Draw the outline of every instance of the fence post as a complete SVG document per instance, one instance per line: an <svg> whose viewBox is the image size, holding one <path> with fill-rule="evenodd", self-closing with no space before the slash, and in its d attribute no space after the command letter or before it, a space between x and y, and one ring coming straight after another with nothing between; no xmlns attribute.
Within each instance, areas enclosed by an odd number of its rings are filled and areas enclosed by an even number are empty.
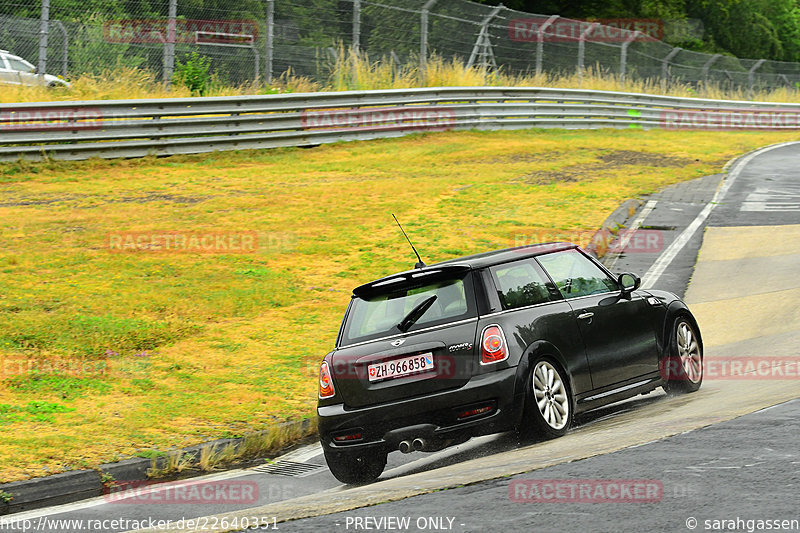
<svg viewBox="0 0 800 533"><path fill-rule="evenodd" d="M260 76L260 55L257 47L254 42L250 47L254 54L254 84L258 84Z"/></svg>
<svg viewBox="0 0 800 533"><path fill-rule="evenodd" d="M274 0L267 0L267 15L265 67L264 79L267 86L271 85L273 80L273 61L274 39Z"/></svg>
<svg viewBox="0 0 800 533"><path fill-rule="evenodd" d="M54 25L59 28L63 36L62 61L62 69L61 75L65 78L67 77L68 61L68 35L61 21L57 20L53 21Z"/></svg>
<svg viewBox="0 0 800 533"><path fill-rule="evenodd" d="M711 66L722 54L714 54L706 61L702 68L702 73L704 85L708 85L708 76L709 70Z"/></svg>
<svg viewBox="0 0 800 533"><path fill-rule="evenodd" d="M759 59L748 72L748 82L749 90L752 94L754 83L754 74L757 69L767 60L764 59Z"/></svg>
<svg viewBox="0 0 800 533"><path fill-rule="evenodd" d="M670 52L662 61L662 79L661 81L662 91L666 91L668 85L669 77L669 61L682 50L680 47L674 47Z"/></svg>
<svg viewBox="0 0 800 533"><path fill-rule="evenodd" d="M47 52L49 23L49 18L50 0L42 0L41 13L39 43L38 74L42 81L46 71L47 63Z"/></svg>
<svg viewBox="0 0 800 533"><path fill-rule="evenodd" d="M361 3L360 0L354 0L353 13L353 47L356 52L359 50L360 44Z"/></svg>
<svg viewBox="0 0 800 533"><path fill-rule="evenodd" d="M584 68L585 40L589 33L601 24L595 22L588 26L581 34L579 40L578 58L577 73L579 82L582 80Z"/></svg>
<svg viewBox="0 0 800 533"><path fill-rule="evenodd" d="M430 8L438 1L436 0L428 0L423 6L421 13L420 58L419 59L420 63L419 67L420 73L420 81L424 83L427 59L428 31L428 16Z"/></svg>
<svg viewBox="0 0 800 533"><path fill-rule="evenodd" d="M488 67L486 59L487 55L491 54L492 58L492 62L494 62L494 57L489 36L488 26L491 21L505 7L501 2L493 11L482 20L481 25L481 29L479 33L467 64L467 67L472 67L480 51L480 47L484 47L483 55L482 67L486 68Z"/></svg>
<svg viewBox="0 0 800 533"><path fill-rule="evenodd" d="M557 15L552 15L541 25L539 27L537 34L537 45L536 68L535 70L536 76L540 76L542 69L543 45L544 32L560 17Z"/></svg>
<svg viewBox="0 0 800 533"><path fill-rule="evenodd" d="M629 45L636 39L638 35L644 35L639 31L637 30L623 42L621 46L620 61L620 83L624 83L626 74L627 54L627 50Z"/></svg>
<svg viewBox="0 0 800 533"><path fill-rule="evenodd" d="M163 82L167 87L171 85L174 69L176 29L177 5L177 0L170 0L169 5L168 24L166 40L164 45L163 66Z"/></svg>

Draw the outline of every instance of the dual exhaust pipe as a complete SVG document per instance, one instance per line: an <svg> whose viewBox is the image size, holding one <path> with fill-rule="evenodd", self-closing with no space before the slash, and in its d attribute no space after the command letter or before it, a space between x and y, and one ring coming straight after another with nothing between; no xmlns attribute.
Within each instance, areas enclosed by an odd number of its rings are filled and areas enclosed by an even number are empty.
<svg viewBox="0 0 800 533"><path fill-rule="evenodd" d="M426 444L425 440L421 438L416 438L410 441L406 440L400 442L398 448L402 453L407 454L413 451L421 451L425 448Z"/></svg>

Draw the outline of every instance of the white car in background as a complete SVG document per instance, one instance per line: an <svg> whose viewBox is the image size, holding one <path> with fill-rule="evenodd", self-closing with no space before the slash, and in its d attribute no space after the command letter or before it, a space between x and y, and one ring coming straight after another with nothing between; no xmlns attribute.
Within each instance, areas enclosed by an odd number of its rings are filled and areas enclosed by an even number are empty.
<svg viewBox="0 0 800 533"><path fill-rule="evenodd" d="M61 78L47 74L39 75L36 67L24 59L5 50L0 50L0 83L31 86L42 85L49 87L70 87L70 84Z"/></svg>

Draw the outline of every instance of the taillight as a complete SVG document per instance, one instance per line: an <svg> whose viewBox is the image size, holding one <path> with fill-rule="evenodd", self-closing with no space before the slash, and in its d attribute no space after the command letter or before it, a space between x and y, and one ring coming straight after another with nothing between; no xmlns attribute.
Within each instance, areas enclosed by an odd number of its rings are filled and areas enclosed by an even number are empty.
<svg viewBox="0 0 800 533"><path fill-rule="evenodd" d="M462 411L457 414L458 420L474 417L485 414L491 412L494 408L494 404L490 404L482 406L470 408Z"/></svg>
<svg viewBox="0 0 800 533"><path fill-rule="evenodd" d="M356 432L352 433L335 436L334 435L333 440L337 442L345 442L361 440L363 439L363 434L360 432Z"/></svg>
<svg viewBox="0 0 800 533"><path fill-rule="evenodd" d="M483 332L481 346L481 364L487 364L494 363L505 360L508 356L507 348L504 336L500 327L496 325L492 325L485 328Z"/></svg>
<svg viewBox="0 0 800 533"><path fill-rule="evenodd" d="M320 365L319 382L319 398L328 398L333 396L335 392L329 368L328 363L324 361Z"/></svg>

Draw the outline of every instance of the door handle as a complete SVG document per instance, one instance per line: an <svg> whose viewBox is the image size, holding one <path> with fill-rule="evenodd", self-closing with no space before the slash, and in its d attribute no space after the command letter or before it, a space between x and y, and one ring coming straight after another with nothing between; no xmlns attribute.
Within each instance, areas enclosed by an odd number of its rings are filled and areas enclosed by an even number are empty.
<svg viewBox="0 0 800 533"><path fill-rule="evenodd" d="M594 315L594 313L590 312L586 312L581 314L576 318L581 319L591 319Z"/></svg>

